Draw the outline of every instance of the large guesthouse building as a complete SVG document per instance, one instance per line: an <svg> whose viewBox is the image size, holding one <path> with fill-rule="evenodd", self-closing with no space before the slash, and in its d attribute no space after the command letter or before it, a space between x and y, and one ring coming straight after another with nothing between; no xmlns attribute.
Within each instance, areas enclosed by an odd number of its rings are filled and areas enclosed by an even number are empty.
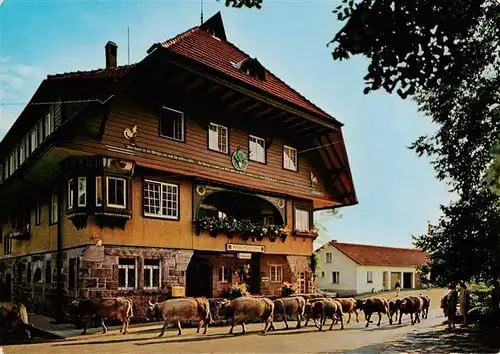
<svg viewBox="0 0 500 354"><path fill-rule="evenodd" d="M0 253L2 298L25 301L34 311L48 312L67 298L129 296L138 304L168 296L220 296L233 283L245 282L252 294L275 294L283 281L297 282L303 292L311 290L310 258L316 233L313 224L313 211L357 204L340 122L313 104L227 40L220 13L209 20L165 42L153 45L143 60L133 65L117 66L117 45L109 41L105 47L106 69L50 75L42 83L0 144L0 229L3 249Z"/></svg>

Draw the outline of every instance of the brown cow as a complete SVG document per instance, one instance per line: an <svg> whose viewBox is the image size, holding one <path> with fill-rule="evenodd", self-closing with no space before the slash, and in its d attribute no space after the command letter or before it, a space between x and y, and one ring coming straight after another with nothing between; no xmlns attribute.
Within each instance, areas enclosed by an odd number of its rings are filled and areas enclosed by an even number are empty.
<svg viewBox="0 0 500 354"><path fill-rule="evenodd" d="M360 323L359 322L358 313L356 306L356 300L353 298L336 298L335 300L341 303L342 307L342 310L343 314L347 314L349 315L348 319L346 323L349 324L351 319L351 314L354 313L356 314L356 322ZM339 319L340 318L337 318L336 323L337 324Z"/></svg>
<svg viewBox="0 0 500 354"><path fill-rule="evenodd" d="M423 319L427 319L430 306L430 297L427 295L420 294L419 296L423 301L422 317Z"/></svg>
<svg viewBox="0 0 500 354"><path fill-rule="evenodd" d="M327 318L331 318L332 322L329 330L331 330L336 322L336 317L340 319L341 323L341 329L344 329L343 318L342 307L341 303L335 300L331 299L323 299L312 304L312 312L311 316L315 321L315 323L318 318L320 321L318 328L321 332Z"/></svg>
<svg viewBox="0 0 500 354"><path fill-rule="evenodd" d="M357 300L356 307L361 309L365 314L365 318L367 322L365 327L368 327L372 321L370 320L373 313L378 313L379 319L377 326L380 326L382 314L387 314L390 324L392 324L392 320L389 313L389 304L386 298L380 297L373 297L363 300Z"/></svg>
<svg viewBox="0 0 500 354"><path fill-rule="evenodd" d="M265 298L240 297L232 300L224 300L220 303L220 307L224 310L226 316L232 319L232 325L228 334L232 334L235 324L241 323L242 327L242 333L246 333L245 321L260 320L266 322L263 332L264 333L272 326L275 303L269 299Z"/></svg>
<svg viewBox="0 0 500 354"><path fill-rule="evenodd" d="M393 317L395 313L396 315L396 320L397 318L398 309L397 306L397 300L393 299L389 301L389 315L390 317L392 323L393 321Z"/></svg>
<svg viewBox="0 0 500 354"><path fill-rule="evenodd" d="M327 298L315 298L307 301L304 308L304 316L306 319L304 326L308 326L307 325L309 321L312 317L312 307L315 302L324 300ZM316 319L314 319L314 323L317 328L319 328L319 326L316 322Z"/></svg>
<svg viewBox="0 0 500 354"><path fill-rule="evenodd" d="M85 322L85 326L82 335L86 335L88 326L92 323L94 317L99 317L101 320L101 325L103 329L103 333L107 333L107 328L104 321L105 318L116 318L122 322L121 333L126 334L128 331L130 319L133 315L133 302L131 298L125 297L118 297L114 298L99 298L91 299L73 300L68 312L72 312L78 316L83 317Z"/></svg>
<svg viewBox="0 0 500 354"><path fill-rule="evenodd" d="M202 324L204 324L204 330L203 334L207 334L208 325L215 322L212 319L209 301L205 298L179 298L175 299L171 299L158 303L159 302L153 303L149 302L148 311L148 316L151 317L155 316L156 317L160 316L165 322L159 335L160 337L164 335L166 329L169 323L177 323L178 335L182 335L182 330L180 322L182 320L190 320L195 319L199 321L197 333L198 333Z"/></svg>
<svg viewBox="0 0 500 354"><path fill-rule="evenodd" d="M401 324L402 314L410 314L411 324L420 323L420 313L423 307L423 301L420 297L416 296L409 296L402 299L398 299L396 305L399 311L399 324ZM413 314L415 316L415 320L414 318Z"/></svg>
<svg viewBox="0 0 500 354"><path fill-rule="evenodd" d="M28 337L31 338L31 334L30 331L31 325L29 324L27 310L23 304L19 302L16 303L12 302L0 302L0 323L5 321L10 328L10 332L13 332L16 327L24 329Z"/></svg>
<svg viewBox="0 0 500 354"><path fill-rule="evenodd" d="M292 297L287 297L279 299L274 300L274 307L273 322L271 325L271 329L275 331L274 322L278 318L282 318L284 322L287 330L289 327L287 321L287 316L297 316L297 324L296 328L300 328L302 319L303 319L305 307L306 302L304 298L300 296L294 296Z"/></svg>

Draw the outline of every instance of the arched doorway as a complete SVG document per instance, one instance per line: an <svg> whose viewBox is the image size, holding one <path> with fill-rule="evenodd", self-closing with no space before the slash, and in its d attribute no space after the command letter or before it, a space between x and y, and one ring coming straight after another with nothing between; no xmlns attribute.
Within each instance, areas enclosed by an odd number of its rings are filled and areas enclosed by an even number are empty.
<svg viewBox="0 0 500 354"><path fill-rule="evenodd" d="M5 279L5 292L4 294L6 303L7 302L11 302L12 300L12 277L10 273L7 273Z"/></svg>
<svg viewBox="0 0 500 354"><path fill-rule="evenodd" d="M213 274L211 265L204 259L195 254L191 259L186 272L186 296L191 297L212 297L212 278Z"/></svg>

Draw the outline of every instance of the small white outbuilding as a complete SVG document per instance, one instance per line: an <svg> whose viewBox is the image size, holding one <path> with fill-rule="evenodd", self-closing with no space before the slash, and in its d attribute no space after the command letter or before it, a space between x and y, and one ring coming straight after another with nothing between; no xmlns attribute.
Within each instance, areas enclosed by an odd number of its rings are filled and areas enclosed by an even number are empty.
<svg viewBox="0 0 500 354"><path fill-rule="evenodd" d="M421 283L417 267L428 262L428 254L421 250L343 243L333 240L321 247L317 250L320 259L321 269L316 281L317 288L323 291L334 292L340 295L353 295L395 289L395 284L399 283L402 289L421 288Z"/></svg>

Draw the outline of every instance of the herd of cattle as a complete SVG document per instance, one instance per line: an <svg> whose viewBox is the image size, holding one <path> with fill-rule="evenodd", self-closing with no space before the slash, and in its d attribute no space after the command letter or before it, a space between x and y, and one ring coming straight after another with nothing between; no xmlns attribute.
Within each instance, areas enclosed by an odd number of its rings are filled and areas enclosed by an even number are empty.
<svg viewBox="0 0 500 354"><path fill-rule="evenodd" d="M245 323L260 321L265 323L264 333L271 329L275 330L274 322L282 320L288 330L287 318L294 316L297 320L297 328L301 327L303 320L306 327L310 319L321 332L327 319L331 320L330 330L340 321L340 328L344 330L344 315L348 315L347 325L350 321L353 313L359 323L358 311L363 311L367 328L371 322L371 314L378 314L378 322L376 326L380 326L382 315L387 315L388 321L392 324L394 315L399 316L399 325L404 314L410 315L411 323L420 322L420 318L427 318L431 299L427 295L411 296L389 300L382 297L373 297L357 301L353 298L327 298L320 295L308 294L298 296L285 297L274 300L264 297L241 297L231 300L223 299L210 303L207 298L177 298L155 303L149 302L147 313L148 317L165 321L159 336L164 335L166 329L169 324L176 324L179 336L182 334L181 321L194 321L198 323L197 334L203 325L203 334L207 333L208 325L214 323L212 313L216 312L218 316L228 318L232 324L228 334L232 334L235 324L241 324L243 333L246 333ZM127 334L134 307L132 299L125 297L118 298L73 300L67 308L67 314L83 319L85 324L82 334L86 334L88 326L92 324L95 317L100 318L103 332L108 332L104 320L108 318L116 318L122 322L121 333ZM21 303L0 303L0 323L4 321L9 322L12 331L16 325L22 325L29 336L29 327L26 309Z"/></svg>

